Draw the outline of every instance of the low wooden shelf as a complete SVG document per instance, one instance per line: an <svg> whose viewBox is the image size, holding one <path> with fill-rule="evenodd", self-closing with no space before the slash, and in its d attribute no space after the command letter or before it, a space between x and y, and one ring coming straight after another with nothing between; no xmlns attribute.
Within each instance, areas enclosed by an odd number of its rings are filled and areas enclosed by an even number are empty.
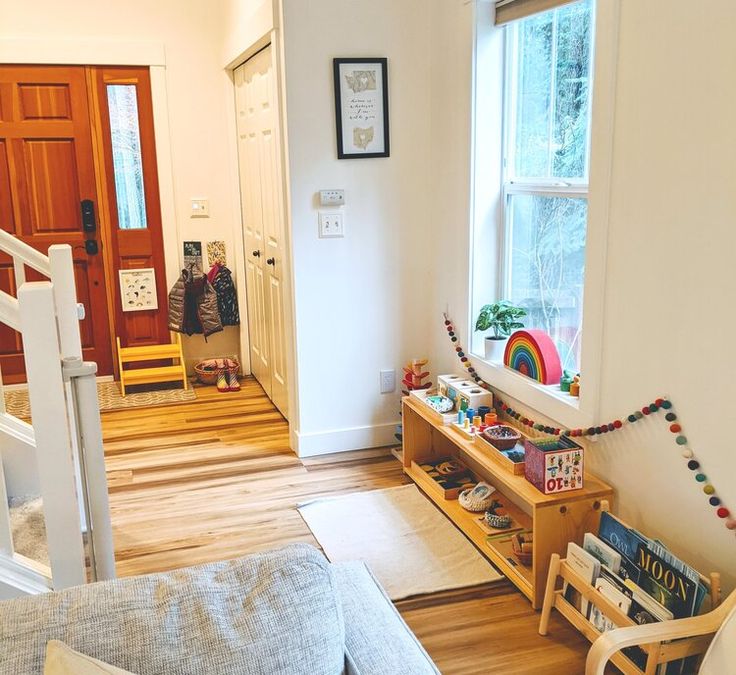
<svg viewBox="0 0 736 675"><path fill-rule="evenodd" d="M581 544L585 531L597 532L603 499L611 503L613 498L612 488L586 472L584 489L549 495L543 494L522 476L512 474L490 458L486 451L451 428L443 425L440 416L416 398L406 397L402 400L402 437L404 471L477 547L479 551L498 567L530 600L535 610L542 606L551 555L564 553L570 540ZM463 509L456 500L448 500L436 491L433 481L415 464L424 460L438 459L447 456L457 457L478 476L496 488L510 515L527 529L533 531L533 561L531 566L523 565L513 553L509 540L487 542L487 535L475 521L480 514L473 514Z"/></svg>

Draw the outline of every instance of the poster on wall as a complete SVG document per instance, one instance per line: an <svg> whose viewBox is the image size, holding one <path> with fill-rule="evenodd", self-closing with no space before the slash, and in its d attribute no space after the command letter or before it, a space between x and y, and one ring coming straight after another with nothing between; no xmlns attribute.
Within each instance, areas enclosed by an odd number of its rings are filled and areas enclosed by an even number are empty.
<svg viewBox="0 0 736 675"><path fill-rule="evenodd" d="M387 58L335 58L333 61L334 75L337 143L338 159L389 157L389 130Z"/></svg>
<svg viewBox="0 0 736 675"><path fill-rule="evenodd" d="M200 241L183 241L183 252L184 268L193 263L201 270L203 269L202 242Z"/></svg>
<svg viewBox="0 0 736 675"><path fill-rule="evenodd" d="M226 250L224 241L207 241L207 256L209 267L218 264L223 266L227 266Z"/></svg>
<svg viewBox="0 0 736 675"><path fill-rule="evenodd" d="M139 269L131 269L119 270L119 280L121 293L122 309L125 312L152 310L158 309L155 275L155 268L141 268Z"/></svg>

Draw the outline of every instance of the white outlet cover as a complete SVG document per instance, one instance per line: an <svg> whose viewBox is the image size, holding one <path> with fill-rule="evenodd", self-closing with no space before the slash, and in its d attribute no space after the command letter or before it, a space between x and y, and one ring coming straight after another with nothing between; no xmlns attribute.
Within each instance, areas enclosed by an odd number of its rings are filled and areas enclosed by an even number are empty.
<svg viewBox="0 0 736 675"><path fill-rule="evenodd" d="M396 391L396 373L394 369L380 370L380 393L390 393Z"/></svg>

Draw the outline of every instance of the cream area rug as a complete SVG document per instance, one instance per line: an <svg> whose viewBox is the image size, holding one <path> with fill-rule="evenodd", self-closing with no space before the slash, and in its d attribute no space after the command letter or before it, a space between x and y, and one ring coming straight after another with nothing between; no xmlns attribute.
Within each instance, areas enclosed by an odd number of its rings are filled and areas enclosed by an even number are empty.
<svg viewBox="0 0 736 675"><path fill-rule="evenodd" d="M452 523L413 485L357 493L312 501L298 506L301 515L331 562L358 560L366 562L393 601L411 596L466 587L497 581L503 578Z"/></svg>
<svg viewBox="0 0 736 675"><path fill-rule="evenodd" d="M129 392L124 398L120 392L119 383L109 381L97 382L98 398L101 411L106 411L140 407L147 407L180 404L196 400L196 395L194 390L191 386L186 390L180 388L176 389L154 389L146 391ZM30 407L27 389L4 390L6 410L9 414L22 418L30 418Z"/></svg>

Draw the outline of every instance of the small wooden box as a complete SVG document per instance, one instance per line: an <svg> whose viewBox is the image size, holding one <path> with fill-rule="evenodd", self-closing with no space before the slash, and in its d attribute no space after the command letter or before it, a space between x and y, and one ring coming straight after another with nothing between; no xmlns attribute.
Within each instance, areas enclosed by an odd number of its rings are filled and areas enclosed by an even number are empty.
<svg viewBox="0 0 736 675"><path fill-rule="evenodd" d="M552 494L579 489L583 489L584 475L583 448L566 436L538 439L525 439L525 478L544 494Z"/></svg>
<svg viewBox="0 0 736 675"><path fill-rule="evenodd" d="M484 454L497 464L509 472L515 475L525 475L525 462L515 462L510 459L507 453L515 451L525 452L524 442L524 438L515 446L511 450L501 451L485 439L482 434L476 434L475 439L476 445L483 450Z"/></svg>
<svg viewBox="0 0 736 675"><path fill-rule="evenodd" d="M437 389L439 393L448 397L457 403L457 385L466 381L462 375L447 374L438 376L437 381Z"/></svg>
<svg viewBox="0 0 736 675"><path fill-rule="evenodd" d="M493 397L492 393L484 389L477 384L471 381L463 381L452 386L456 389L458 401L467 400L467 407L477 411L480 406L486 406L493 409Z"/></svg>

